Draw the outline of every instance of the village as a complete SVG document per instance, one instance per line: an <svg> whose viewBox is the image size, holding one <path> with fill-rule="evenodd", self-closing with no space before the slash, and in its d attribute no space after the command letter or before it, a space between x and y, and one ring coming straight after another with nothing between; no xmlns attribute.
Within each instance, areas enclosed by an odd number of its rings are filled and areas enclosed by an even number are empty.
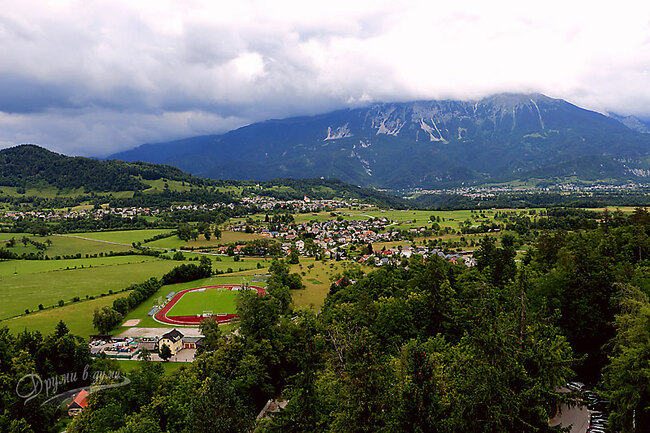
<svg viewBox="0 0 650 433"><path fill-rule="evenodd" d="M295 251L299 256L314 257L341 260L354 260L360 263L376 266L382 266L418 254L426 258L432 255L437 255L456 263L461 261L470 268L476 261L471 257L472 251L449 252L440 247L400 245L375 251L371 248L373 243L403 241L410 243L413 238L420 236L431 236L435 231L430 227L414 227L407 230L395 228L397 224L384 217L376 218L345 220L351 215L344 212L338 212L338 219L297 223L280 223L271 228L267 225L250 225L242 222L227 228L232 231L248 231L266 237L280 240L283 253L288 254ZM239 255L242 251L243 245L237 245L232 252ZM229 247L220 247L220 252L226 252Z"/></svg>
<svg viewBox="0 0 650 433"><path fill-rule="evenodd" d="M90 218L97 220L109 215L125 218L134 218L139 216L148 217L160 216L165 213L170 213L182 211L212 211L224 208L234 209L236 205L232 203L217 203L207 204L174 205L163 208L139 207L110 207L106 205L100 206L81 206L73 208L44 210L22 211L17 210L5 211L4 218L18 220L25 218L35 218L45 221L53 221L65 219ZM241 198L241 206L254 212L260 210L286 209L295 212L318 212L327 211L339 208L348 208L353 206L357 208L368 208L373 206L354 199L346 200L312 200L305 196L303 200L281 200L267 197L253 196Z"/></svg>

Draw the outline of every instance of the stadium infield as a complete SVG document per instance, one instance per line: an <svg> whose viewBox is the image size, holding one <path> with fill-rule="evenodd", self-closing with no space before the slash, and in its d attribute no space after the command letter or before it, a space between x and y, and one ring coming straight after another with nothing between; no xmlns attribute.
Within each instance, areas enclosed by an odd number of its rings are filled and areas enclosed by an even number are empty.
<svg viewBox="0 0 650 433"><path fill-rule="evenodd" d="M236 318L235 309L236 294L232 293L242 288L238 285L220 285L218 286L209 286L186 289L174 295L172 299L159 311L154 316L155 320L162 323L175 325L196 326L203 320L209 318L220 323L227 323ZM250 285L250 289L256 290L259 296L266 294L265 288ZM211 310L212 316L205 317L203 313Z"/></svg>

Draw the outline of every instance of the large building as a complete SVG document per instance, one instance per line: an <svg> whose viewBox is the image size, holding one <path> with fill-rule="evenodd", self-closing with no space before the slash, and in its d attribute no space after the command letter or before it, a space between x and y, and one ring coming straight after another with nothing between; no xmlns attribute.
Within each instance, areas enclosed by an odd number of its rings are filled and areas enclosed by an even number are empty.
<svg viewBox="0 0 650 433"><path fill-rule="evenodd" d="M175 329L164 334L158 342L158 352L163 345L167 345L171 350L172 355L177 354L183 347L183 334L179 331Z"/></svg>

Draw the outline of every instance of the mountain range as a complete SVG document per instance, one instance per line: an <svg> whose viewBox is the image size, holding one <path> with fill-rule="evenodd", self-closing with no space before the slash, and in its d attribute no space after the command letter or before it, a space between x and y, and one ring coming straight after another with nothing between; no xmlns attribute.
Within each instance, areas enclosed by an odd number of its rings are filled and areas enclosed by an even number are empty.
<svg viewBox="0 0 650 433"><path fill-rule="evenodd" d="M308 117L298 117L254 123L224 134L193 137L164 143L145 144L128 151L115 154L109 158L131 161L143 161L174 165L194 175L222 179L255 179L319 177L336 178L358 185L395 189L420 187L427 188L463 184L476 184L534 178L625 181L643 179L650 175L650 135L642 133L643 122L619 116L615 118L581 108L564 100L551 98L541 94L499 94L475 101L441 100L374 104L364 108L346 109Z"/></svg>

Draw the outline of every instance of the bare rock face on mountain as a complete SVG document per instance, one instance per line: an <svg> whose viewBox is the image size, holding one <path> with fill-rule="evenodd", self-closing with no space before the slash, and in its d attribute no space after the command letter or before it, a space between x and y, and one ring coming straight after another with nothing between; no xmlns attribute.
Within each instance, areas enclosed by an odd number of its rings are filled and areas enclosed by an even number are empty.
<svg viewBox="0 0 650 433"><path fill-rule="evenodd" d="M630 128L622 121L580 108L565 101L538 94L500 94L474 101L441 100L375 104L364 108L341 110L314 116L273 120L252 124L221 135L195 137L166 143L146 144L132 150L113 155L112 158L170 164L197 175L216 178L263 179L282 177L336 177L353 184L389 188L432 187L532 177L572 177L592 180L605 179L640 179L649 168L645 157L650 151L650 136Z"/></svg>

